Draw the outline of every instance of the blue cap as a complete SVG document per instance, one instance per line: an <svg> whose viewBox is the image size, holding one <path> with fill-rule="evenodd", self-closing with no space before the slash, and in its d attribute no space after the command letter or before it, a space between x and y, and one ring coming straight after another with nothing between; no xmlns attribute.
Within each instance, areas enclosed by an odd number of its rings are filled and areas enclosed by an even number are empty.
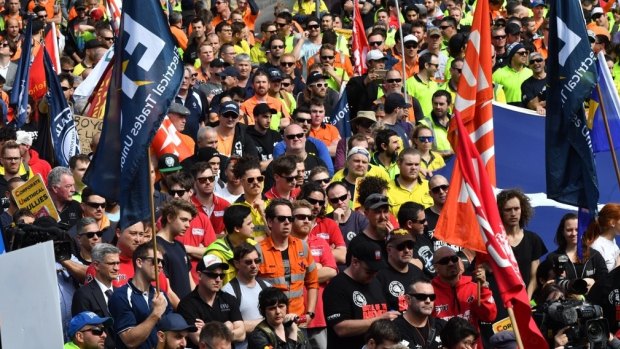
<svg viewBox="0 0 620 349"><path fill-rule="evenodd" d="M158 324L158 329L161 331L181 331L196 332L198 327L188 324L186 321L181 315L177 313L171 312L163 317Z"/></svg>
<svg viewBox="0 0 620 349"><path fill-rule="evenodd" d="M232 101L228 101L223 103L220 105L220 115L222 115L228 113L233 113L237 115L239 115L240 114L239 107L237 103Z"/></svg>
<svg viewBox="0 0 620 349"><path fill-rule="evenodd" d="M532 0L531 3L531 7L543 6L547 7L544 0Z"/></svg>
<svg viewBox="0 0 620 349"><path fill-rule="evenodd" d="M89 325L98 325L103 324L107 326L112 324L113 320L111 317L105 317L103 318L92 312L88 311L84 311L74 316L71 320L69 325L68 334L70 338L73 338L77 332L81 330L84 326Z"/></svg>

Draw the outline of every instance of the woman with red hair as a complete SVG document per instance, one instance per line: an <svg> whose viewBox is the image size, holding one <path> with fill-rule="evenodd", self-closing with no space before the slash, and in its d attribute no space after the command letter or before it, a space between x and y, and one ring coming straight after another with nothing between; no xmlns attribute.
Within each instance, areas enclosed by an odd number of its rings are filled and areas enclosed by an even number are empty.
<svg viewBox="0 0 620 349"><path fill-rule="evenodd" d="M614 203L609 203L603 207L599 213L598 217L595 221L591 223L586 232L584 240L585 245L599 252L605 260L606 265L609 271L620 265L620 249L615 241L616 235L620 235L620 204Z"/></svg>

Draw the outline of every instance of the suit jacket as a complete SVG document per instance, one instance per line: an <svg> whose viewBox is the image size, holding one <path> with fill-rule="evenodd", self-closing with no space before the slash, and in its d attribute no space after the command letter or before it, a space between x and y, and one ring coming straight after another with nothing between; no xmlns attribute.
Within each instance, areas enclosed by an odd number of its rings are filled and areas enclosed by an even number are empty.
<svg viewBox="0 0 620 349"><path fill-rule="evenodd" d="M95 280L93 280L86 285L80 288L74 293L71 312L72 312L72 316L84 311L90 311L95 313L101 317L112 317L107 305L103 292ZM112 349L116 348L113 329L110 325L109 327L106 327L107 336L105 344L105 348Z"/></svg>

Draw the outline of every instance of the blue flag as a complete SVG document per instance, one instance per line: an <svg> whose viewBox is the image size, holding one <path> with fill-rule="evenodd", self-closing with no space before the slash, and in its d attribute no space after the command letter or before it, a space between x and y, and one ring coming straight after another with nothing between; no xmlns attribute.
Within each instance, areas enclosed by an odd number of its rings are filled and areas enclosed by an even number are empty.
<svg viewBox="0 0 620 349"><path fill-rule="evenodd" d="M547 105L554 107L547 109L546 126L546 174L547 196L559 202L586 208L595 213L599 196L597 176L595 169L589 130L586 123L583 105L586 98L590 96L597 79L595 56L591 49L586 30L585 22L579 0L552 0L550 12L550 34L547 64L548 69L547 80L548 90Z"/></svg>
<svg viewBox="0 0 620 349"><path fill-rule="evenodd" d="M178 92L183 76L183 66L159 0L124 1L120 35L116 49L114 65L109 90L103 128L99 144L86 174L84 180L96 193L119 203L121 208L120 225L122 229L150 217L149 176L148 148L168 109Z"/></svg>
<svg viewBox="0 0 620 349"><path fill-rule="evenodd" d="M21 128L26 123L27 117L28 98L29 90L29 83L30 67L32 62L31 58L32 40L32 17L29 17L21 48L22 50L10 96L10 103L15 107L15 124L17 128Z"/></svg>
<svg viewBox="0 0 620 349"><path fill-rule="evenodd" d="M603 108L606 114L615 149L620 148L620 99L610 72L606 64L605 55L600 51L597 58L598 86L593 90L590 102L589 119L590 130L592 141L592 148L595 153L610 150L609 141L603 119Z"/></svg>
<svg viewBox="0 0 620 349"><path fill-rule="evenodd" d="M4 243L4 240L2 228L0 226L0 254L4 254L6 251Z"/></svg>
<svg viewBox="0 0 620 349"><path fill-rule="evenodd" d="M54 68L52 61L47 51L42 47L40 48L44 50L44 66L48 91L46 95L49 107L50 127L56 163L61 166L68 167L70 158L80 152L80 147L79 138L72 112L63 93L63 91Z"/></svg>
<svg viewBox="0 0 620 349"><path fill-rule="evenodd" d="M348 103L347 94L343 92L340 94L340 98L336 105L334 109L334 114L331 118L331 124L335 126L338 130L342 138L348 138L351 136L350 115L350 109Z"/></svg>

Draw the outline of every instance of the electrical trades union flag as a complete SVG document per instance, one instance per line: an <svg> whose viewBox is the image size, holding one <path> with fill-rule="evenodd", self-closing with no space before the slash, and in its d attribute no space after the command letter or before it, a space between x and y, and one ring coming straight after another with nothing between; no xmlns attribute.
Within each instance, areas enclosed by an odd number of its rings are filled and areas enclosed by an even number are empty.
<svg viewBox="0 0 620 349"><path fill-rule="evenodd" d="M140 1L126 1L123 5L120 34L115 54L118 59L114 63L101 139L85 177L85 182L97 193L119 203L121 207L121 230L150 216L148 148L180 86L183 75L183 66L165 16L158 0L142 0Z"/></svg>
<svg viewBox="0 0 620 349"><path fill-rule="evenodd" d="M597 178L591 146L590 134L586 123L583 102L588 97L597 81L597 73L594 54L589 43L582 10L578 0L553 0L550 4L550 35L547 65L548 92L547 103L552 107L547 109L546 122L546 169L547 197L559 202L586 208L595 213L599 195Z"/></svg>

